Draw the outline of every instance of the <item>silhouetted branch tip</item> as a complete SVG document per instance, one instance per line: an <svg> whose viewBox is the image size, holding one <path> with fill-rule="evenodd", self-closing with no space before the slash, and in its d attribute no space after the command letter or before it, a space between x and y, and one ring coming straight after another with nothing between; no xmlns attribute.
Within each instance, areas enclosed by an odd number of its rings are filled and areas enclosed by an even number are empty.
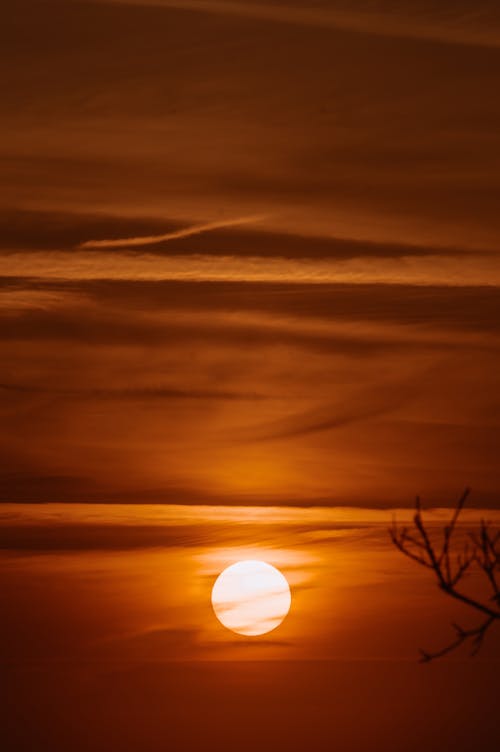
<svg viewBox="0 0 500 752"><path fill-rule="evenodd" d="M392 542L404 555L425 567L433 570L440 590L486 617L477 627L466 630L455 623L452 625L456 633L456 638L442 649L433 653L420 649L420 662L427 662L446 655L467 642L471 645L471 655L476 655L481 648L487 632L494 623L500 621L500 589L498 580L500 567L500 531L493 531L490 521L480 520L479 531L469 532L461 552L452 557L451 550L459 516L470 493L470 489L466 488L457 503L449 523L441 529L441 542L433 543L430 533L424 524L420 497L416 496L415 513L413 519L414 530L410 533L407 527L398 528L395 518L389 532ZM458 588L473 564L484 574L493 594L486 600L482 600Z"/></svg>

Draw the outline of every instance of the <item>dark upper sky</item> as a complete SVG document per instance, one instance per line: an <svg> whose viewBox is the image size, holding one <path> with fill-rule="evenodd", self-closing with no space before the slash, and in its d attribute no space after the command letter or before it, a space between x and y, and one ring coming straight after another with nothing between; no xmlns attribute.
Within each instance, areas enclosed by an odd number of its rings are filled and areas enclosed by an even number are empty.
<svg viewBox="0 0 500 752"><path fill-rule="evenodd" d="M16 0L3 9L0 33L0 150L3 168L0 198L0 493L3 500L107 501L405 503L419 490L434 502L447 503L464 484L472 484L477 505L498 503L500 280L500 188L500 13L496 2L433 1L215 2L89 2Z"/></svg>

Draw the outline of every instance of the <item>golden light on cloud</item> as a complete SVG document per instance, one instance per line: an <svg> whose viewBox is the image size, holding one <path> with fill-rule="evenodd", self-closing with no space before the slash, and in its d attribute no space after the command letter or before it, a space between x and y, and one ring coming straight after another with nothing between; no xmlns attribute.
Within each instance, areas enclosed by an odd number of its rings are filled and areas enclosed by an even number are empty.
<svg viewBox="0 0 500 752"><path fill-rule="evenodd" d="M257 560L245 560L233 564L225 569L216 580L212 592L212 603L216 616L223 625L236 633L248 636L256 636L268 633L280 625L288 613L291 605L291 594L289 585L283 574L270 564Z"/></svg>
<svg viewBox="0 0 500 752"><path fill-rule="evenodd" d="M266 219L264 215L252 215L236 218L216 221L195 225L171 232L158 235L153 235L115 239L93 240L86 241L80 244L80 248L115 248L151 245L177 239L185 238L219 229L230 228L246 224L252 224Z"/></svg>
<svg viewBox="0 0 500 752"><path fill-rule="evenodd" d="M473 286L500 287L500 262L497 255L486 253L476 253L469 256L451 254L446 252L426 255L412 254L394 258L389 256L320 259L310 258L263 257L258 255L246 256L235 254L216 256L208 254L184 254L180 256L158 255L145 252L132 254L126 249L135 245L151 245L172 239L197 235L223 225L203 225L162 236L148 236L118 240L89 241L72 251L50 250L29 254L29 265L32 276L47 280L77 280L82 281L105 280L145 282L150 281L287 283L300 284L379 284L424 286L466 287ZM0 257L0 275L8 277L25 275L28 252L23 249ZM225 227L243 223L243 219L224 223ZM99 253L89 253L89 249L99 248ZM118 245L124 250L114 250Z"/></svg>

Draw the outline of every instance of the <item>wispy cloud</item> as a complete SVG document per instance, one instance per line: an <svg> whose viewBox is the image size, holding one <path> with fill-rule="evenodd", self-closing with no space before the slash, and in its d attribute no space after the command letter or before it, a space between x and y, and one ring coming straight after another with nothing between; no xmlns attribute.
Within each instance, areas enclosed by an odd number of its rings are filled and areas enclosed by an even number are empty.
<svg viewBox="0 0 500 752"><path fill-rule="evenodd" d="M216 230L238 226L246 224L253 224L266 219L265 215L253 215L225 220L221 220L197 225L167 233L156 235L151 235L118 239L88 240L79 245L80 248L109 248L140 247L146 245L152 245L193 236Z"/></svg>
<svg viewBox="0 0 500 752"><path fill-rule="evenodd" d="M414 384L393 384L377 390L369 390L359 394L346 406L333 406L323 405L319 410L318 408L292 415L256 429L246 436L246 440L265 441L280 439L289 439L332 430L383 416L396 411L419 392Z"/></svg>
<svg viewBox="0 0 500 752"><path fill-rule="evenodd" d="M279 257L239 256L232 255L220 256L189 254L182 256L161 256L145 253L136 254L111 252L109 246L100 253L88 253L82 248L70 253L60 251L35 253L30 256L28 265L26 253L16 252L0 257L0 274L10 278L24 276L28 267L30 276L54 280L113 280L158 281L162 280L228 282L264 282L308 284L408 284L416 286L432 286L436 285L462 287L481 286L500 287L500 257L486 254L474 254L455 256L406 256L394 259L379 257L343 259L283 259ZM141 245L143 241L137 238L129 240L129 245ZM108 241L117 245L125 241ZM206 232L207 225L204 230L198 227L197 232Z"/></svg>
<svg viewBox="0 0 500 752"><path fill-rule="evenodd" d="M213 400L231 400L258 401L269 399L266 395L255 392L242 392L212 389L184 389L172 387L152 387L117 389L106 388L82 389L70 389L61 387L23 383L0 382L0 396L2 391L10 393L52 395L71 400L90 400L101 399L106 401L111 400L125 401L130 400L198 400L202 401Z"/></svg>

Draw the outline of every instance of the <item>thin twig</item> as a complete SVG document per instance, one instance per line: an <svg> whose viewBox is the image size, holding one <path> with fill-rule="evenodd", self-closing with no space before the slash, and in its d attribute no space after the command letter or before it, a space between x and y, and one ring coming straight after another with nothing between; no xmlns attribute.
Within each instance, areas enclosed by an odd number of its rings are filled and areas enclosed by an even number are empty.
<svg viewBox="0 0 500 752"><path fill-rule="evenodd" d="M480 612L487 617L478 627L467 630L455 625L456 637L452 642L437 652L432 653L421 651L422 661L426 662L446 655L468 641L472 646L471 654L474 655L480 650L486 634L495 621L500 620L500 592L496 573L500 568L500 531L493 532L489 523L481 519L479 531L468 535L474 546L472 550L465 542L462 553L457 555L453 566L451 557L452 541L459 517L469 494L469 489L465 489L457 504L450 521L443 529L443 538L440 550L435 547L424 523L420 498L416 497L415 514L413 519L414 529L411 534L406 527L398 528L395 519L389 532L392 542L403 554L421 565L434 571L439 588L449 596ZM493 592L492 598L487 602L478 599L456 587L474 563L484 573Z"/></svg>

